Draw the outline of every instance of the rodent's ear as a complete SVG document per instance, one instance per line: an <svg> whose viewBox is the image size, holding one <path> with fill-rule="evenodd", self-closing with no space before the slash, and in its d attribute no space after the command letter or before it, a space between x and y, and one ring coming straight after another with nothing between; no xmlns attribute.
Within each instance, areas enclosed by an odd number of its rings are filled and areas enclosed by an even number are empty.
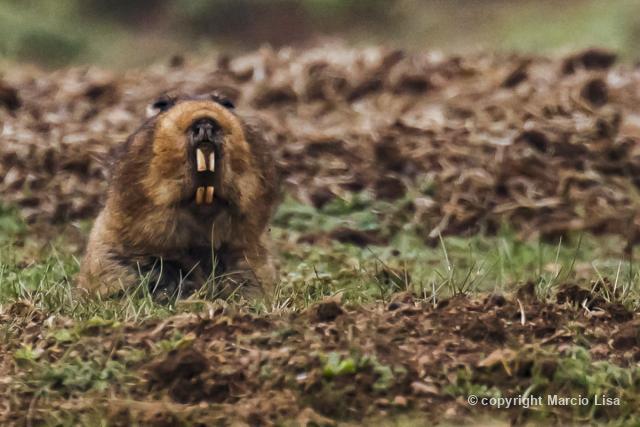
<svg viewBox="0 0 640 427"><path fill-rule="evenodd" d="M147 107L147 117L150 117L154 115L167 110L172 107L175 103L175 99L167 95L163 95Z"/></svg>
<svg viewBox="0 0 640 427"><path fill-rule="evenodd" d="M210 95L211 99L215 102L229 109L234 109L235 107L234 103L229 99L222 95L215 93Z"/></svg>

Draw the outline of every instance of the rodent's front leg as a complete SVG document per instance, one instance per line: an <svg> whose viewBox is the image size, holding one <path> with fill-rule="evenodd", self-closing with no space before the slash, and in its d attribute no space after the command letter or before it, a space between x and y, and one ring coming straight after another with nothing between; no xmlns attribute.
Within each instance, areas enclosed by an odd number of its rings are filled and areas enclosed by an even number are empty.
<svg viewBox="0 0 640 427"><path fill-rule="evenodd" d="M198 283L202 284L202 281L198 281L194 274L188 270L186 270L182 264L176 261L166 260L159 258L153 257L148 259L143 263L138 263L139 271L142 277L141 278L147 286L154 299L159 302L167 302L176 297L187 297L199 288Z"/></svg>
<svg viewBox="0 0 640 427"><path fill-rule="evenodd" d="M276 275L272 260L264 244L261 242L253 247L247 248L224 246L218 251L216 273L216 283L220 293L224 297L229 297L233 295L240 295L249 300L270 299L274 290Z"/></svg>

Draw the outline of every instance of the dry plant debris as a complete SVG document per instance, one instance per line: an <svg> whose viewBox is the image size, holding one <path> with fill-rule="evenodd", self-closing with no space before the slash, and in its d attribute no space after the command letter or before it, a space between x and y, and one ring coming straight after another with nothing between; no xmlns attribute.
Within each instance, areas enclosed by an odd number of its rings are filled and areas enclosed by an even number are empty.
<svg viewBox="0 0 640 427"><path fill-rule="evenodd" d="M628 65L615 65L616 54L595 48L560 59L517 55L499 56L487 54L453 57L434 52L412 53L378 47L354 50L335 44L306 49L263 50L237 56L218 55L197 63L185 58L139 70L119 72L83 67L47 72L22 66L10 69L0 78L0 199L3 205L16 205L29 223L51 225L92 218L97 212L107 186L110 158L121 142L141 123L147 105L163 92L223 92L241 109L265 120L287 194L317 209L366 190L377 200L409 200L378 216L397 216L411 223L425 242L436 242L441 235L491 234L507 223L522 237L555 237L580 230L621 235L630 246L640 240L640 112L640 73ZM566 284L549 301L536 299L533 284L512 295L458 296L436 302L404 292L383 304L351 306L334 297L304 310L284 310L262 315L210 301L211 310L128 323L102 319L75 320L45 312L27 299L0 306L0 423L23 425L108 421L114 425L229 424L270 425L289 420L300 425L331 425L337 420L358 421L409 412L417 420L476 420L477 414L461 397L470 393L516 395L535 385L536 393L603 393L620 396L623 406L532 411L516 408L502 413L516 424L540 415L559 423L576 416L589 420L630 419L638 416L640 342L638 314L603 296L617 292ZM390 235L340 226L328 232L303 234L301 241L337 240L363 246L387 243ZM400 229L402 221L384 222Z"/></svg>
<svg viewBox="0 0 640 427"><path fill-rule="evenodd" d="M107 184L109 155L142 121L146 105L164 91L223 92L244 110L265 118L288 194L318 207L349 192L369 190L378 198L392 200L405 196L409 187L423 190L406 208L427 241L439 235L491 232L507 222L523 236L556 237L574 229L621 234L632 243L639 239L640 115L637 111L640 75L633 67L615 64L615 53L594 49L556 60L541 57L480 55L453 58L433 52L411 53L383 48L351 49L333 44L310 49L263 50L238 56L217 55L204 62L177 61L140 70L117 73L89 67L64 69L50 73L18 67L5 73L0 84L0 118L2 125L0 156L0 194L4 203L18 204L27 220L57 223L95 216Z"/></svg>
<svg viewBox="0 0 640 427"><path fill-rule="evenodd" d="M52 318L26 304L15 303L2 313L0 322L12 325L16 335L0 344L4 362L0 365L0 421L15 424L27 417L34 423L51 419L52 409L106 415L115 426L137 422L158 426L194 422L199 425L227 424L234 420L251 425L272 425L284 420L307 420L301 425L332 425L335 419L354 421L412 410L418 419L430 413L434 420L475 419L474 408L454 397L479 387L499 387L503 394L517 396L533 383L540 393L553 391L568 394L581 388L562 363L573 358L576 330L588 348L581 357L631 368L640 358L637 316L594 295L589 310L580 306L582 295L567 287L560 303L538 301L525 286L516 299L493 294L482 298L453 297L434 306L428 301L419 301L407 293L398 294L386 307L348 307L330 299L302 312L259 317L233 307L213 306L208 313L185 314L139 323L121 323L96 319L78 324L63 318ZM600 407L592 416L604 418L631 412L638 403L637 385L624 389L612 384L606 391L623 399L622 407ZM523 420L537 413L515 408L503 414ZM572 412L568 410L550 414L558 423ZM84 364L92 364L93 377L85 378ZM40 386L40 394L24 384Z"/></svg>

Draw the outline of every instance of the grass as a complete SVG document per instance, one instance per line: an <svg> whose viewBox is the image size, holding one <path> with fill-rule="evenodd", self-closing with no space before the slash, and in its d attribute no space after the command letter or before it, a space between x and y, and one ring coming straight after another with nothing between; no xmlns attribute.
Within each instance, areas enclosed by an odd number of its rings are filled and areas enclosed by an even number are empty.
<svg viewBox="0 0 640 427"><path fill-rule="evenodd" d="M597 288L605 299L622 303L635 312L640 306L640 277L632 259L623 253L623 241L609 236L577 235L554 243L521 240L506 227L495 236L454 237L441 235L436 244L424 242L418 225L402 220L403 200L391 204L374 200L366 194L354 194L348 199L335 201L318 210L287 199L276 215L272 230L280 263L281 280L272 306L257 304L247 306L252 311L277 313L302 310L327 297L339 298L345 305L388 303L395 293L408 291L433 304L455 294L510 293L524 283L533 283L539 299L551 298L562 284L570 282ZM58 346L62 349L54 362L41 359L42 346L25 343L12 351L13 360L20 368L20 375L14 379L14 390L30 390L43 402L74 396L100 396L109 386L134 383L132 367L143 361L190 345L195 336L178 333L158 340L147 351L121 348L116 361L103 342L88 352L85 346L80 357L75 347L88 336L101 336L107 331L121 331L124 324L168 317L182 312L197 313L229 303L197 298L163 304L156 303L145 287L121 299L103 299L78 296L73 290L74 277L79 268L79 252L61 238L44 246L29 237L29 229L20 219L17 210L2 208L0 215L0 313L16 308L23 315L0 327L0 339L9 342L31 312L38 311L52 319L66 319L62 325L53 321L40 332L49 351ZM469 394L492 397L526 394L588 395L590 404L575 409L575 419L634 419L634 405L638 403L640 376L637 366L621 367L606 361L593 361L585 349L577 346L560 355L540 348L524 349L506 364L530 361L532 377L514 387L499 366L487 367L485 371L460 370L444 393L455 398L464 398ZM339 393L330 387L332 379L370 370L379 379L373 385L383 391L404 375L401 368L386 365L365 354L317 354L327 388L322 393ZM325 234L340 226L377 233L389 239L389 245L361 247L339 242L299 243L300 237ZM624 403L616 408L593 405L595 396L619 397ZM67 412L61 411L52 422L66 423ZM553 415L555 408L539 409L542 418ZM93 422L101 423L106 415L95 413ZM551 374L546 367L550 359L554 368Z"/></svg>
<svg viewBox="0 0 640 427"><path fill-rule="evenodd" d="M408 0L406 4L413 5L412 14L406 16L406 24L392 35L406 43L418 47L424 46L425 40L432 46L444 47L448 50L463 52L479 49L541 53L555 53L597 45L617 49L627 60L637 58L637 13L638 3L631 0L621 0L614 2L604 2L596 0L566 1L507 2L501 1L465 2L464 7L454 6L449 2L433 2L427 7L420 7L419 2Z"/></svg>
<svg viewBox="0 0 640 427"><path fill-rule="evenodd" d="M380 219L376 213L399 211L397 205L370 200L364 195L354 195L352 200L334 202L318 211L287 200L276 216L274 234L279 242L288 249L282 256L282 272L281 295L287 295L292 307L306 306L322 296L341 294L346 301L360 303L376 300L385 300L394 292L410 290L427 298L436 299L457 294L484 292L507 292L526 282L534 282L541 297L551 296L557 285L570 281L587 282L611 279L616 289L615 297L635 309L639 303L639 277L630 258L623 254L624 243L618 238L581 235L554 243L519 240L515 233L505 228L496 236L440 237L437 246L429 245L421 238L416 225L408 222L390 237L390 245L362 247L335 242L323 247L312 244L291 244L307 233L325 232L338 227L348 227L363 231L378 230L383 234L389 234L389 218Z"/></svg>
<svg viewBox="0 0 640 427"><path fill-rule="evenodd" d="M573 412L575 419L588 420L608 419L607 415L614 413L621 417L629 417L626 425L635 425L639 420L635 411L640 400L640 367L623 368L606 361L594 361L587 350L581 347L575 346L562 355L537 348L526 348L505 360L477 372L461 369L445 392L453 397L474 395L480 398L494 399L504 408L507 404L507 397L522 398L535 408L541 417L548 416L543 407L557 407L566 406ZM529 380L520 382L514 386L506 386L509 375L506 371L505 365L530 365L531 376ZM576 398L572 405L561 398ZM525 404L512 404L517 407Z"/></svg>
<svg viewBox="0 0 640 427"><path fill-rule="evenodd" d="M638 3L631 0L605 2L598 0L548 1L472 1L456 2L401 0L395 2L367 1L304 0L299 2L298 16L291 19L301 27L298 37L306 37L318 33L346 39L349 43L372 44L381 43L417 49L442 49L449 52L466 52L475 50L510 51L545 53L580 49L594 45L607 47L620 51L623 58L632 61L637 57L638 33ZM63 0L52 2L42 0L20 1L0 1L0 65L10 65L11 61L32 62L51 67L73 64L104 64L110 67L132 67L166 60L167 53L190 52L195 55L203 55L211 46L226 52L264 44L270 40L285 41L269 19L291 11L286 2L274 2L270 13L247 20L246 10L259 1L199 1L149 1L135 4L119 1L108 7L100 6L98 2L85 2L78 0ZM290 43L301 42L294 37Z"/></svg>
<svg viewBox="0 0 640 427"><path fill-rule="evenodd" d="M297 242L301 236L322 234L339 227L390 234L385 228L389 220L377 213L393 211L402 201L394 205L372 200L365 194L355 194L351 200L339 200L319 210L288 200L282 206L276 216L272 232L279 252L280 280L272 307L254 306L257 311L292 310L303 309L325 297L339 295L344 303L359 304L388 300L393 293L409 291L434 302L453 295L486 292L502 293L511 291L524 283L533 282L541 299L552 296L558 285L571 281L590 286L608 281L612 286L600 286L605 299L620 302L635 310L640 306L640 276L631 259L623 254L623 244L618 238L581 235L554 244L537 241L520 241L512 231L504 229L495 236L441 237L436 245L426 244L413 225L407 224L389 237L389 245L360 247L335 241L321 244ZM97 317L125 321L136 321L149 317L166 316L179 311L205 309L207 303L176 301L165 305L156 304L145 288L120 300L82 298L73 292L73 280L79 268L79 254L69 250L63 240L41 247L29 240L27 227L20 221L16 211L4 208L0 213L0 305L23 300L48 312L85 320Z"/></svg>

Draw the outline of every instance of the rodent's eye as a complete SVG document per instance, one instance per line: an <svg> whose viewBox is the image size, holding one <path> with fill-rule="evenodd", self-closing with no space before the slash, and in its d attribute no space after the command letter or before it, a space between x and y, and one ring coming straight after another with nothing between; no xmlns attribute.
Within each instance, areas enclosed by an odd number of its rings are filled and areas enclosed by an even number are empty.
<svg viewBox="0 0 640 427"><path fill-rule="evenodd" d="M167 110L175 104L175 100L173 98L166 96L162 96L152 103L153 104L148 105L146 113L147 117L151 117L159 113Z"/></svg>
<svg viewBox="0 0 640 427"><path fill-rule="evenodd" d="M157 100L153 103L151 107L155 110L161 111L165 111L174 105L174 101L170 98L166 97L162 97Z"/></svg>
<svg viewBox="0 0 640 427"><path fill-rule="evenodd" d="M235 107L234 103L232 101L225 97L217 94L213 94L212 96L211 94L211 99L215 102L229 109L234 109Z"/></svg>

